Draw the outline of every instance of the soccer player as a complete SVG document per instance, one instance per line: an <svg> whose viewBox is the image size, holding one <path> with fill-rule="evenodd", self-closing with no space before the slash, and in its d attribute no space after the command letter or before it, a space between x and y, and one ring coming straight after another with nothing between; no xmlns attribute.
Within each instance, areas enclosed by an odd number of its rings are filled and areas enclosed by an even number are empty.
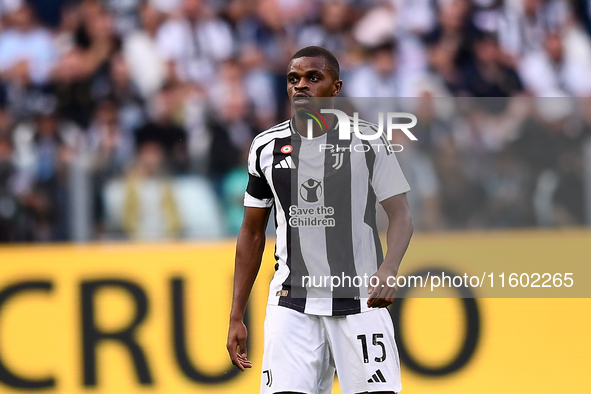
<svg viewBox="0 0 591 394"><path fill-rule="evenodd" d="M343 394L376 393L398 393L401 389L399 361L392 322L386 307L392 303L397 289L388 285L388 278L396 276L413 231L406 193L409 189L394 154L383 146L390 143L381 137L382 148L361 139L350 130L350 141L339 141L337 116L324 112L325 128L320 121L314 125L311 137L307 134L308 114L331 108L342 86L337 59L327 49L312 46L301 49L290 60L287 75L287 90L295 116L259 134L253 141L248 160L249 180L244 200L245 212L236 247L234 290L227 346L233 364L243 371L252 367L246 348L247 329L243 322L246 304L259 269L265 244L265 230L272 206L274 207L276 228L275 273L271 282L264 328L264 348L261 387L262 394L290 393L315 394L331 393L336 370ZM310 284L310 276L361 276L365 271L375 278L365 290L350 284L335 289L317 288ZM375 202L380 201L388 216L387 255L383 256L376 224ZM359 120L361 132L375 134L375 125ZM337 145L366 146L362 149L317 149Z"/></svg>

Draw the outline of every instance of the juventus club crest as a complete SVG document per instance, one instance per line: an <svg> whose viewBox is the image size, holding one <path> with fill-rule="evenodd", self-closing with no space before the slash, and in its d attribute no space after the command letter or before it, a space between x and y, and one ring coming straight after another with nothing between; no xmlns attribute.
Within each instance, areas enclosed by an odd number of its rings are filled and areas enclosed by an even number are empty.
<svg viewBox="0 0 591 394"><path fill-rule="evenodd" d="M330 151L334 159L334 161L332 165L332 168L336 170L340 169L343 164L344 158L344 149L339 149L338 145L337 148Z"/></svg>
<svg viewBox="0 0 591 394"><path fill-rule="evenodd" d="M266 386L271 387L273 382L273 379L271 370L269 369L270 370L265 370L264 369L263 374L266 379L264 380L266 381L265 384Z"/></svg>

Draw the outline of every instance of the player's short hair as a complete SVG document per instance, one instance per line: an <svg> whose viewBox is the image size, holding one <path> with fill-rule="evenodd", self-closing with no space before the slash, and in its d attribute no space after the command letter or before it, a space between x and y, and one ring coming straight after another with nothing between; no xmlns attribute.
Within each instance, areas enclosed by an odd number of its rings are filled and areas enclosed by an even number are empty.
<svg viewBox="0 0 591 394"><path fill-rule="evenodd" d="M340 72L340 67L338 61L334 55L328 50L324 48L317 46L308 46L299 50L294 54L290 60L290 62L295 59L303 57L321 57L325 60L328 71L330 72L335 80L339 80Z"/></svg>

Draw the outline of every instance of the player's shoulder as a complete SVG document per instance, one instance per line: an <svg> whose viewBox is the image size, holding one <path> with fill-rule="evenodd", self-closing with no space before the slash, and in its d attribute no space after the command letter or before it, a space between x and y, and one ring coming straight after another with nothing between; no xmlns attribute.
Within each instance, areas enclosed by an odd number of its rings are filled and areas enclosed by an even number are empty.
<svg viewBox="0 0 591 394"><path fill-rule="evenodd" d="M379 133L379 136L374 139L362 141L372 149L363 151L366 152L370 151L375 153L384 152L388 155L392 153L391 148L391 143L386 139L383 127L381 131L377 124L361 119L349 116L352 138L355 133L353 128L357 126L357 132L365 136L374 136Z"/></svg>
<svg viewBox="0 0 591 394"><path fill-rule="evenodd" d="M269 128L261 132L255 136L252 143L252 147L264 145L276 138L283 138L291 134L290 123L290 118Z"/></svg>
<svg viewBox="0 0 591 394"><path fill-rule="evenodd" d="M274 125L265 130L258 134L255 138L256 139L267 136L273 136L275 137L280 134L286 130L290 130L290 125L291 119L288 119L284 121Z"/></svg>

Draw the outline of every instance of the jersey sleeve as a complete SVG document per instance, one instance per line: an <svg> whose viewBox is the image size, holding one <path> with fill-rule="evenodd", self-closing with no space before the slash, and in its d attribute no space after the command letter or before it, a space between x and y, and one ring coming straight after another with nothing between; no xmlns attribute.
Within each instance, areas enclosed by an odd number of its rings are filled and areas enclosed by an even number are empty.
<svg viewBox="0 0 591 394"><path fill-rule="evenodd" d="M249 178L244 199L244 207L268 208L273 206L273 194L271 188L262 172L260 165L260 159L261 149L256 147L256 138L251 147L248 157L248 170Z"/></svg>
<svg viewBox="0 0 591 394"><path fill-rule="evenodd" d="M380 202L385 200L390 197L410 191L410 187L402 171L394 152L389 152L383 145L379 149L375 149L375 158L371 183L377 198Z"/></svg>

